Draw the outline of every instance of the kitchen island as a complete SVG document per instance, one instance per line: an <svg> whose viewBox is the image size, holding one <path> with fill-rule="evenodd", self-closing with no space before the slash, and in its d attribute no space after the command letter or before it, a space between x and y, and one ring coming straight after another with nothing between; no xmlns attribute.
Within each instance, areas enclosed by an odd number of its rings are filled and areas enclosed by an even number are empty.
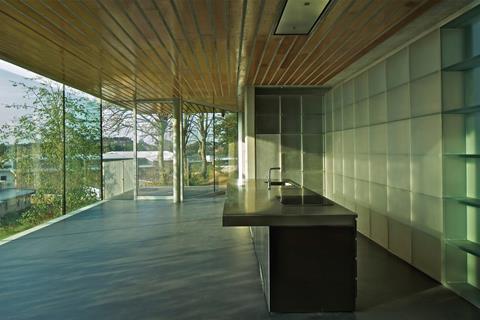
<svg viewBox="0 0 480 320"><path fill-rule="evenodd" d="M237 180L229 183L223 213L223 225L228 227L243 226L250 227L255 251L259 265L262 285L270 312L310 312L351 311L355 310L356 284L356 214L328 199L291 181L274 182L270 189L263 180Z"/></svg>

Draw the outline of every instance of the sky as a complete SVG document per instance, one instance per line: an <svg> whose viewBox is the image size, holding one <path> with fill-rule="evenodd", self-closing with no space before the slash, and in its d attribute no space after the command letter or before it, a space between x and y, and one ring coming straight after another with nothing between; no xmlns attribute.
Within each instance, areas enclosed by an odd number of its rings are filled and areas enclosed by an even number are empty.
<svg viewBox="0 0 480 320"><path fill-rule="evenodd" d="M0 125L11 122L20 115L27 112L24 110L15 110L4 107L6 105L14 103L20 103L25 102L24 91L19 87L14 87L11 81L20 82L33 82L24 78L40 77L37 74L4 61L0 61Z"/></svg>

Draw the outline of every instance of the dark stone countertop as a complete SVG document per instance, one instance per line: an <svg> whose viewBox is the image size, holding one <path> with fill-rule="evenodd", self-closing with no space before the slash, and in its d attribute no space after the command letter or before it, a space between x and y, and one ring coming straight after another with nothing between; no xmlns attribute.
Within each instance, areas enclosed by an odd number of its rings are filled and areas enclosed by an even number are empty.
<svg viewBox="0 0 480 320"><path fill-rule="evenodd" d="M355 226L357 214L338 204L306 188L301 187L295 184L288 186L272 185L270 191L264 180L233 180L228 184L223 214L223 226L338 226Z"/></svg>

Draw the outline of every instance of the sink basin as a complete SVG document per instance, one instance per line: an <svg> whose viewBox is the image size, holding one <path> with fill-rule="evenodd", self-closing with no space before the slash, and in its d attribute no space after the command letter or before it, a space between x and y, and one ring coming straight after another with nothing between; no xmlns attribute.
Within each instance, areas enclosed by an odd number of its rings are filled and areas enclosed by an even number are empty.
<svg viewBox="0 0 480 320"><path fill-rule="evenodd" d="M271 181L271 186L280 186L291 187L296 186L295 184L289 181ZM265 181L265 183L268 183L268 181Z"/></svg>
<svg viewBox="0 0 480 320"><path fill-rule="evenodd" d="M319 195L285 195L279 197L280 202L285 205L292 204L314 204L318 205L327 206L333 205L333 202L332 202L325 198Z"/></svg>

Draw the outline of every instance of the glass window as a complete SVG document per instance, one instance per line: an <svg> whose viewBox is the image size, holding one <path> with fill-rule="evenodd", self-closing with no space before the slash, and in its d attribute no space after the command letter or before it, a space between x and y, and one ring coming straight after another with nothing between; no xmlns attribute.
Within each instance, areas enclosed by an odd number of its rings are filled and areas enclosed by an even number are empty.
<svg viewBox="0 0 480 320"><path fill-rule="evenodd" d="M65 148L66 182L66 211L70 212L95 202L101 198L101 164L100 157L101 151L100 100L92 96L72 88L65 86L65 135L66 143Z"/></svg>
<svg viewBox="0 0 480 320"><path fill-rule="evenodd" d="M5 62L0 62L0 205L0 239L34 226L62 214L63 202L63 85Z"/></svg>
<svg viewBox="0 0 480 320"><path fill-rule="evenodd" d="M134 122L132 109L116 105L104 100L102 104L103 158L103 193L104 199L121 200L133 199L134 195L135 181L135 162L133 149L134 137Z"/></svg>

